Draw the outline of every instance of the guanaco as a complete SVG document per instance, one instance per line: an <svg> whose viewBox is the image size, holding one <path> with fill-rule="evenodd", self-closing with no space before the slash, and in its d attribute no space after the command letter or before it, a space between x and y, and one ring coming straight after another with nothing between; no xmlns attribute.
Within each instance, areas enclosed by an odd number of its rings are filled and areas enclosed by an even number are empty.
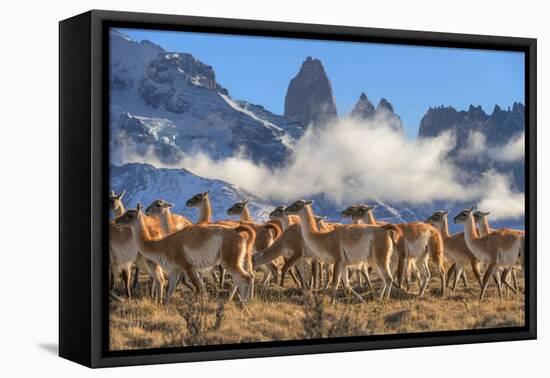
<svg viewBox="0 0 550 378"><path fill-rule="evenodd" d="M467 246L479 260L489 262L488 267L483 278L481 291L479 299L482 300L490 279L497 270L501 268L508 269L516 264L521 255L522 245L522 240L513 233L505 230L499 232L495 232L482 236L479 235L475 226L475 221L473 215L473 205L469 208L461 211L454 219L454 223L460 224L464 224L464 235ZM501 288L498 284L499 296L502 296Z"/></svg>
<svg viewBox="0 0 550 378"><path fill-rule="evenodd" d="M481 236L483 236L496 231L498 232L499 230L492 229L489 224L488 217L490 214L490 212L484 212L479 210L474 213L474 219L478 227L478 231ZM513 265L508 273L505 269L502 273L501 280L508 288L510 288L515 294L518 290L517 277L516 273L516 269ZM517 238L521 239L520 251L520 255L525 255L525 232L522 230L516 230L508 228L505 228L506 231L515 234ZM510 286L505 278L512 272L513 287Z"/></svg>
<svg viewBox="0 0 550 378"><path fill-rule="evenodd" d="M448 227L448 215L449 211L442 211L440 210L435 212L425 220L430 224L437 228L442 235L446 256L452 260L455 277L452 286L453 293L461 276L464 280L464 284L467 288L467 282L464 267L468 263L471 267L473 273L481 289L482 281L480 271L480 261L467 246L463 233L450 234ZM450 276L451 271L447 274Z"/></svg>
<svg viewBox="0 0 550 378"><path fill-rule="evenodd" d="M386 294L389 299L393 278L389 266L390 259L393 250L392 239L395 243L403 233L393 225L377 227L358 225L344 225L340 227L336 227L331 231L322 232L318 230L313 211L311 207L313 201L298 200L285 209L285 213L292 215L298 215L300 219L300 226L305 243L313 257L321 261L334 264L332 302L333 304L341 278L345 289L363 302L363 298L350 286L347 274L342 274L344 268L367 260L372 256L379 270L383 280L383 286L379 296L381 300Z"/></svg>
<svg viewBox="0 0 550 378"><path fill-rule="evenodd" d="M165 280L164 275L161 268L143 258L133 240L129 231L115 226L112 220L109 225L110 229L109 251L110 253L110 267L111 273L110 288L111 294L113 291L115 278L121 273L127 296L131 298L131 268L134 263L136 266L136 270L134 274L134 289L138 278L140 269L144 270L154 279L153 290L153 297L161 299ZM111 191L109 198L109 203L110 211L115 215L115 219L121 216L125 211L122 201L125 191L118 195ZM162 236L162 231L157 221L147 217L146 222L150 233L155 236Z"/></svg>
<svg viewBox="0 0 550 378"><path fill-rule="evenodd" d="M251 228L249 224L242 224L244 223L228 220L223 220L212 223L212 211L209 196L210 190L196 194L186 201L186 207L199 208L199 214L196 225L208 226L213 225L224 226L230 228L235 228L241 225L246 226L254 231L254 236L247 239L247 268L250 274L254 279L254 272L252 260L252 256L256 242L256 236L255 231ZM220 268L220 274L219 283L222 288L224 285L225 271L221 265ZM254 292L253 287L250 292Z"/></svg>
<svg viewBox="0 0 550 378"><path fill-rule="evenodd" d="M222 265L233 277L236 283L235 288L228 298L231 300L237 288L242 299L249 299L252 282L252 276L243 268L247 255L247 239L255 235L249 226L239 226L233 229L222 226L211 225L207 227L193 225L161 238L153 238L149 233L141 206L138 202L136 209L127 210L124 214L114 221L117 225L131 230L134 242L147 257L159 264L167 271L169 276L167 293L165 299L165 304L168 304L170 298L177 285L181 271L185 271L199 291L200 296L204 294L204 284L198 275L198 270L210 268L216 265Z"/></svg>
<svg viewBox="0 0 550 378"><path fill-rule="evenodd" d="M431 277L428 261L429 257L437 267L441 283L441 295L445 295L445 288L446 284L445 279L446 273L444 267L444 254L443 241L441 235L437 229L430 225L422 222L411 222L393 225L402 232L403 236L397 243L396 248L399 254L398 269L398 274L400 283L404 281L409 288L411 271L415 273L419 281L420 287L419 295L423 296ZM367 224L377 224L373 214L374 208L367 205L357 206L354 212L354 219L358 219ZM419 261L421 268L419 272L416 262Z"/></svg>
<svg viewBox="0 0 550 378"><path fill-rule="evenodd" d="M305 243L302 236L300 227L295 218L285 215L285 206L278 206L269 214L270 220L277 220L281 223L283 231L282 235L269 247L256 253L253 258L255 266L261 266L270 262L279 257L283 257L285 261L281 271L280 285L284 288L284 282L287 272L293 273L293 268L296 264L297 272L297 277L291 275L299 287L307 289L307 280L305 276L305 257L307 256Z"/></svg>

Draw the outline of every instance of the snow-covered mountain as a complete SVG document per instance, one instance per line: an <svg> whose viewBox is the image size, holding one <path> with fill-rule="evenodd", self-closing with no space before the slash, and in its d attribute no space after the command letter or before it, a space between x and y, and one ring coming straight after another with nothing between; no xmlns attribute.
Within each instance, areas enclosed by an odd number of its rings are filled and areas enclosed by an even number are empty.
<svg viewBox="0 0 550 378"><path fill-rule="evenodd" d="M214 219L228 219L227 209L238 201L248 198L250 212L257 221L265 221L269 219L269 214L275 206L289 204L277 203L264 200L245 190L227 182L200 177L185 169L156 168L150 164L131 163L119 166L115 165L110 165L110 188L118 194L125 189L124 203L127 208L135 207L138 201L145 206L157 199L163 199L173 203L175 212L186 216L195 221L198 215L198 210L186 207L185 202L195 194L209 190ZM377 219L397 223L416 220L415 214L406 208L399 209L387 203L377 200L370 200L369 203L378 205L376 212ZM332 221L349 223L349 219L342 219L340 214L344 207L335 203L321 195L314 197L314 210L316 214L326 216Z"/></svg>
<svg viewBox="0 0 550 378"><path fill-rule="evenodd" d="M186 216L193 221L197 221L198 209L186 207L186 201L196 194L210 190L209 196L212 207L212 214L214 219L230 219L226 210L238 201L248 198L250 201L248 206L254 219L258 221L267 221L273 206L249 192L227 182L209 179L198 176L185 169L174 169L156 168L147 164L131 163L120 166L110 165L110 189L118 193L126 191L123 201L127 208L135 207L138 201L145 206L157 199L163 199L175 204L173 211Z"/></svg>
<svg viewBox="0 0 550 378"><path fill-rule="evenodd" d="M216 159L232 156L240 152L254 160L270 166L280 165L288 155L294 143L304 132L303 128L297 123L272 113L260 106L233 99L227 90L217 83L214 69L187 53L166 52L159 46L147 41L137 42L116 31L111 33L111 125L113 132L111 136L111 151L117 164L123 163L126 155L140 155L149 154L153 158L169 163L183 156L201 151Z"/></svg>
<svg viewBox="0 0 550 378"><path fill-rule="evenodd" d="M149 41L137 42L116 31L110 33L111 40L110 89L110 106L111 187L116 191L127 190L127 203L133 207L138 200L146 204L159 197L176 203L176 210L194 219L197 211L185 208L185 201L194 194L210 189L216 218L227 218L225 211L235 202L245 197L251 198L251 210L258 220L265 220L271 208L282 203L271 203L224 181L205 179L183 169L157 169L151 165L126 164L130 162L147 162L157 166L176 165L184 158L201 152L216 160L234 156L238 153L256 163L262 163L272 168L280 166L291 157L294 145L303 135L309 124L337 117L330 81L320 61L312 58L306 59L298 75L291 81L285 102L285 116L276 115L261 106L231 98L230 91L217 82L214 68L186 52L169 52ZM524 191L524 161L495 161L491 159L465 158L460 152L470 145L481 134L488 147L494 149L524 130L524 107L519 103L504 111L497 106L491 115L485 114L481 108L472 106L468 111L458 111L452 108L430 108L420 123L419 139L434 137L445 131L453 131L457 139L457 146L448 156L464 171L475 177L490 169L512 176L515 190ZM471 204L441 202L415 206L365 198L364 202L379 205L375 215L378 219L396 223L426 219L435 210L451 210L454 214ZM383 98L376 108L362 93L351 114L352 118L381 120L394 130L403 131L403 124L390 103ZM330 220L341 222L340 213L344 206L335 203L325 194L313 197L315 214L328 216ZM523 220L517 219L493 225L523 228Z"/></svg>

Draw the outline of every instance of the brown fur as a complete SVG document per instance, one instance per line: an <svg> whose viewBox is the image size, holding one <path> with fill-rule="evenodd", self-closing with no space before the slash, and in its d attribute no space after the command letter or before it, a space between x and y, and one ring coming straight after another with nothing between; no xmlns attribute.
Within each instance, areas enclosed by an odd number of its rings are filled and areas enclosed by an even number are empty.
<svg viewBox="0 0 550 378"><path fill-rule="evenodd" d="M497 270L501 267L508 269L516 263L518 258L522 256L523 240L518 238L518 234L509 230L501 230L487 234L482 236L478 235L475 225L475 221L473 215L473 205L472 208L464 210L454 218L455 223L463 223L465 230L464 232L466 243L471 251L482 261L488 261L489 265L483 278L483 283L480 295L480 300L482 300L490 279ZM499 294L502 295L499 285L498 284Z"/></svg>
<svg viewBox="0 0 550 378"><path fill-rule="evenodd" d="M436 215L439 213L435 213L427 219L427 223L429 223L436 227L440 232L442 237L445 250L447 255L451 257L455 264L469 263L473 273L481 288L482 282L480 271L480 265L481 261L474 255L467 245L464 237L464 233L458 233L451 235L448 229L448 219L446 213L440 213L444 215ZM453 285L453 292L460 277L456 276L455 275L455 281Z"/></svg>
<svg viewBox="0 0 550 378"><path fill-rule="evenodd" d="M220 264L232 274L235 279L246 282L250 285L252 278L243 268L243 263L247 259L246 238L253 235L247 227L232 229L222 226L212 225L208 227L199 226L191 226L162 238L154 238L150 235L139 206L137 210L130 210L116 220L117 225L131 228L134 240L139 247L140 251L152 259L157 260L169 271L170 277L169 290L166 301L175 288L180 271L185 271L201 293L204 285L197 275L197 270L212 267L218 259ZM244 238L242 233L247 234Z"/></svg>
<svg viewBox="0 0 550 378"><path fill-rule="evenodd" d="M432 226L422 222L412 222L393 225L394 229L401 230L397 234L394 243L399 257L397 274L400 287L404 279L409 280L409 274L405 270L405 261L413 259L415 256L409 256L406 250L406 243L413 243L428 232L429 238L427 244L422 248L426 248L433 263L437 266L441 281L441 291L444 296L445 292L445 279L446 273L444 269L444 252L443 243L440 232ZM353 209L349 208L345 210L351 214L354 221L361 221L371 225L375 225L379 224L376 220L370 207L364 205L360 205ZM424 251L416 251L416 257L422 255ZM426 288L425 284L421 287L420 294L422 294ZM391 226L387 224L381 227L386 227ZM429 281L429 277L424 278ZM429 271L426 272L429 276Z"/></svg>
<svg viewBox="0 0 550 378"><path fill-rule="evenodd" d="M347 274L342 274L344 267L356 264L371 258L380 271L385 283L380 295L381 299L387 290L388 297L391 288L391 284L393 279L389 270L389 261L392 251L391 231L376 227L357 225L345 225L337 227L330 231L319 231L311 207L311 201L297 201L286 209L286 213L300 215L302 234L309 251L313 253L313 257L324 262L334 263L333 288L332 300L334 301L337 288L341 277L345 288L360 298L353 290L349 284Z"/></svg>
<svg viewBox="0 0 550 378"><path fill-rule="evenodd" d="M246 247L247 255L246 257L248 272L254 278L254 273L252 261L252 256L255 247L257 236L256 232L253 228L246 224L229 220L224 220L213 223L211 216L212 212L209 197L209 192L198 193L186 202L187 206L199 208L199 216L196 225L209 227L212 226L220 226L232 229L241 226L246 227L247 232L253 231L246 240ZM221 276L222 275L220 284L223 286L223 277L225 273L222 268Z"/></svg>

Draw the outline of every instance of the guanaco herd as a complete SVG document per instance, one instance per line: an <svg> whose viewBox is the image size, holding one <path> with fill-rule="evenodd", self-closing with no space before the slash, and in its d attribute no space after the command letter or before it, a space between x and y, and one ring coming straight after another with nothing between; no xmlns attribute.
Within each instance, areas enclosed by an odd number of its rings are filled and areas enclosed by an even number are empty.
<svg viewBox="0 0 550 378"><path fill-rule="evenodd" d="M119 275L123 279L126 295L131 297L131 290L139 284L138 278L141 270L153 279L151 295L166 304L180 282L200 295L205 295L205 274L211 274L216 284L222 287L230 286L229 301L236 295L243 303L254 296L254 284L257 271L264 273L261 285L265 287L273 278L283 287L288 273L301 290L326 292L331 285L331 300L334 304L340 282L348 293L364 303L364 298L353 289L350 280L355 276L360 287L364 280L369 289L380 299L389 298L392 285L410 291L412 276L419 285L418 295L423 297L431 279L430 262L435 266L440 282L440 293L444 297L446 287L451 286L453 292L461 280L468 287L465 269L470 268L480 287L481 301L492 278L502 298L502 285L514 293L518 292L516 270L523 266L525 250L525 231L506 229L491 229L488 222L489 213L473 210L473 206L462 211L454 217L454 222L464 224L464 233L450 234L448 228L448 211L437 211L423 222L392 224L377 221L374 216L375 207L364 205L353 205L342 211L342 217L351 220L350 224L335 223L314 215L311 201L299 200L288 206L277 206L270 214L270 221L263 223L255 223L248 208L248 200L238 202L226 211L229 216L239 216L238 220L213 220L209 192L198 193L186 202L186 206L199 209L197 223L171 212L172 204L162 199L156 200L145 209L138 203L136 208L126 210L122 201L125 191L117 195L111 190L109 204L113 218L110 222L110 294L114 299L122 300L114 291L115 280ZM377 295L370 277L373 271L379 273L382 283ZM452 264L447 272L443 266L446 259ZM230 274L233 280L226 282L225 274ZM488 265L483 276L481 270L483 265ZM135 269L133 284L131 278L134 265Z"/></svg>

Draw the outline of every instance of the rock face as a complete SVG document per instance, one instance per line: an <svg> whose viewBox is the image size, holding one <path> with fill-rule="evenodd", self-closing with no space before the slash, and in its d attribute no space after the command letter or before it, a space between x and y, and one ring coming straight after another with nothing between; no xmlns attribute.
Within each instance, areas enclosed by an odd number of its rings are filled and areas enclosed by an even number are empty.
<svg viewBox="0 0 550 378"><path fill-rule="evenodd" d="M524 131L525 119L525 107L519 103L514 103L512 107L505 110L496 105L491 115L485 113L481 106L470 105L468 111L459 111L451 107L442 106L429 109L422 119L420 125L418 138L424 138L435 137L447 131L451 131L456 139L455 147L449 151L448 156L458 166L464 171L476 176L491 169L511 176L515 190L524 191L525 185L525 172L522 161L508 162L501 162L492 160L485 155L489 149L500 148ZM476 151L475 140L479 143Z"/></svg>
<svg viewBox="0 0 550 378"><path fill-rule="evenodd" d="M352 110L350 115L355 118L368 119L375 116L375 109L374 105L370 101L364 91L360 96L358 101Z"/></svg>
<svg viewBox="0 0 550 378"><path fill-rule="evenodd" d="M388 126L392 130L404 134L403 124L399 116L395 113L392 105L384 98L382 98L376 108L374 106L363 91L360 96L358 101L349 115L353 118L367 120L371 120L374 122Z"/></svg>
<svg viewBox="0 0 550 378"><path fill-rule="evenodd" d="M458 111L452 107L448 107L442 106L429 109L422 119L420 125L418 137L421 138L438 136L446 131L453 131L457 139L457 144L456 148L459 149L465 145L471 132L479 132L486 136L486 141L488 145L498 145L506 143L511 137L523 131L525 122L525 109L523 105L519 103L514 103L512 108L507 110L503 110L497 105L494 109L491 115L486 114L483 109L479 106L470 105L468 111Z"/></svg>
<svg viewBox="0 0 550 378"><path fill-rule="evenodd" d="M162 53L149 64L145 71L145 75L140 84L139 91L146 104L156 108L163 105L166 110L175 113L183 113L190 110L191 104L186 100L185 95L180 89L187 83L229 95L226 89L222 87L216 82L214 70L209 66L199 61L189 54L181 53Z"/></svg>
<svg viewBox="0 0 550 378"><path fill-rule="evenodd" d="M301 137L304 131L301 125L284 117L272 113L263 107L235 99L217 82L214 69L187 53L166 52L161 47L147 41L137 42L113 30L110 35L112 50L110 66L111 78L110 96L111 106L111 154L116 164L135 161L158 161L168 164L175 164L183 157L203 153L215 160L226 158L240 153L253 160L271 167L281 165L289 155L295 141Z"/></svg>
<svg viewBox="0 0 550 378"><path fill-rule="evenodd" d="M284 116L289 119L298 122L305 127L310 125L323 123L337 117L337 113L331 84L320 60L308 57L303 63L297 75L291 80L286 94Z"/></svg>

